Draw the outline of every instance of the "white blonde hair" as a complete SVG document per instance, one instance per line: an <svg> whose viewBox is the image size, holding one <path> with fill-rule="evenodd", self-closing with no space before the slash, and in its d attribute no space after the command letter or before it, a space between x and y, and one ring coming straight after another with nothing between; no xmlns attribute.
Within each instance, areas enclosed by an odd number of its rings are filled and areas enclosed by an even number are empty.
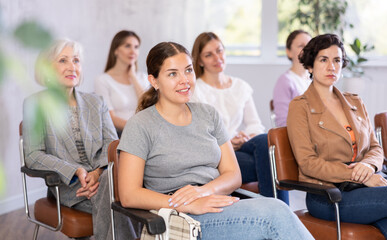
<svg viewBox="0 0 387 240"><path fill-rule="evenodd" d="M36 61L35 66L35 78L38 83L44 86L53 76L52 71L53 71L51 66L54 61L59 55L63 50L65 48L70 46L73 50L74 54L78 55L78 56L82 64L83 56L83 49L80 43L69 39L61 39L55 41L47 48L41 51ZM83 76L84 75L80 74L79 82L77 86L83 82Z"/></svg>

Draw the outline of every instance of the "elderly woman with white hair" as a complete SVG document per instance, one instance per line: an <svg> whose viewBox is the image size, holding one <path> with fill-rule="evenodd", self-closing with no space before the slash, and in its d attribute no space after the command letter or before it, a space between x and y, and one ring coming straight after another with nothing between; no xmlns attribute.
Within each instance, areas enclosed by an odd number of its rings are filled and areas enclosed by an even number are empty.
<svg viewBox="0 0 387 240"><path fill-rule="evenodd" d="M94 235L96 239L111 239L109 199L107 172L103 170L107 167L107 148L111 141L118 138L106 105L101 97L94 94L81 92L76 89L82 81L82 49L79 43L66 39L57 41L39 55L36 65L36 79L41 85L49 87L54 85L62 94L58 94L52 97L49 90L44 90L29 97L24 101L23 132L26 165L30 168L40 170L51 170L57 172L63 183L59 186L61 197L60 201L63 205L93 214L93 223ZM40 109L43 117L42 128L36 128L34 119L30 117L35 109ZM64 107L36 107L43 102L51 104L61 103L57 99L65 95L65 102ZM56 109L60 114L60 118L49 109ZM64 124L57 124L59 119ZM125 230L133 230L129 227Z"/></svg>

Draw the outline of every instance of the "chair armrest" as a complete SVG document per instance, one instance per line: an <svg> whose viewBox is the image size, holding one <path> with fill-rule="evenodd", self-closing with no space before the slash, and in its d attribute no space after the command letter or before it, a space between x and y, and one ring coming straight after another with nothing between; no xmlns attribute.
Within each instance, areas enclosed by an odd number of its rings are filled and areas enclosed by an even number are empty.
<svg viewBox="0 0 387 240"><path fill-rule="evenodd" d="M166 229L166 228L164 220L162 217L147 210L128 208L123 207L120 202L113 202L111 206L113 210L123 214L127 216L133 220L135 220L142 223L146 226L148 233L152 234L152 235L165 233Z"/></svg>
<svg viewBox="0 0 387 240"><path fill-rule="evenodd" d="M45 182L48 187L53 187L58 186L61 182L61 180L59 175L57 172L45 170L33 170L23 166L22 168L21 166L21 171L31 177L37 177L44 178Z"/></svg>
<svg viewBox="0 0 387 240"><path fill-rule="evenodd" d="M335 203L340 202L342 198L341 193L339 189L335 187L332 187L316 184L304 182L289 180L282 180L279 182L279 186L282 187L289 188L302 191L320 195L324 195L328 197L329 200L333 203Z"/></svg>
<svg viewBox="0 0 387 240"><path fill-rule="evenodd" d="M250 191L243 189L239 188L237 189L232 193L230 194L235 197L239 197L241 199L255 198L259 196L260 196L260 195Z"/></svg>

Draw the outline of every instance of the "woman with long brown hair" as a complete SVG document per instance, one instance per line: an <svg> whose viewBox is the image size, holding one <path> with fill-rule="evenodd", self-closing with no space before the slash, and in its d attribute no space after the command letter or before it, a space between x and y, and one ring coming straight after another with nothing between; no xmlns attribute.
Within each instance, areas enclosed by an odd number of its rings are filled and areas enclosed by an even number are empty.
<svg viewBox="0 0 387 240"><path fill-rule="evenodd" d="M219 112L231 138L231 142L233 146L242 174L242 182L245 183L258 181L260 194L267 197L274 197L273 191L270 168L268 149L267 135L259 117L253 99L253 89L248 83L239 78L227 75L224 71L226 67L226 58L224 45L217 35L212 32L203 32L195 40L192 52L193 58L193 63L197 79L197 84L195 93L192 99L195 102L200 102L210 104ZM287 191L277 190L278 194L278 198L288 204L289 200Z"/></svg>
<svg viewBox="0 0 387 240"><path fill-rule="evenodd" d="M148 82L144 73L138 72L137 62L139 53L139 49L141 41L139 37L135 32L123 30L117 33L114 37L111 44L105 69L105 73L98 77L95 83L95 90L97 94L103 96L108 106L111 117L118 133L121 133L126 122L130 117L134 115L138 100L144 91L148 86Z"/></svg>
<svg viewBox="0 0 387 240"><path fill-rule="evenodd" d="M296 216L287 205L276 199L260 197L246 200L242 200L228 195L241 185L241 176L232 146L219 114L211 105L189 102L195 88L195 75L190 54L182 45L172 42L162 42L151 49L147 57L148 79L153 87L144 94L139 104L138 113L128 120L123 132L118 148L120 152L119 178L119 192L121 204L126 207L148 209L173 208L180 212L185 212L201 223L202 235L201 239L247 239L312 239L312 237Z"/></svg>

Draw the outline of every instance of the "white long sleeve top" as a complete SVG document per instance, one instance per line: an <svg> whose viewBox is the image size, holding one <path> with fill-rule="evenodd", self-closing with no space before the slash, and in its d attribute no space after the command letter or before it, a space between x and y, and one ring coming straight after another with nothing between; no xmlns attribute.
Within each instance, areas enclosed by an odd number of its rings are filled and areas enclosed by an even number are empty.
<svg viewBox="0 0 387 240"><path fill-rule="evenodd" d="M255 106L252 96L253 90L249 84L241 79L233 77L231 77L232 83L229 88L221 89L215 88L206 83L200 77L196 81L196 85L193 96L191 100L193 102L199 102L206 103L215 107L215 108L219 113L231 138L233 138L239 131L243 131L248 135L253 134L258 135L265 132L265 128L262 124Z"/></svg>
<svg viewBox="0 0 387 240"><path fill-rule="evenodd" d="M133 116L137 107L138 102L138 98L135 90L132 84L129 85L120 83L115 80L108 74L104 73L97 78L95 82L95 92L103 97L108 107L109 111L113 110L115 115L121 118L126 120ZM145 91L149 86L149 82L148 82L146 74L142 73L137 73L137 78L139 83Z"/></svg>

